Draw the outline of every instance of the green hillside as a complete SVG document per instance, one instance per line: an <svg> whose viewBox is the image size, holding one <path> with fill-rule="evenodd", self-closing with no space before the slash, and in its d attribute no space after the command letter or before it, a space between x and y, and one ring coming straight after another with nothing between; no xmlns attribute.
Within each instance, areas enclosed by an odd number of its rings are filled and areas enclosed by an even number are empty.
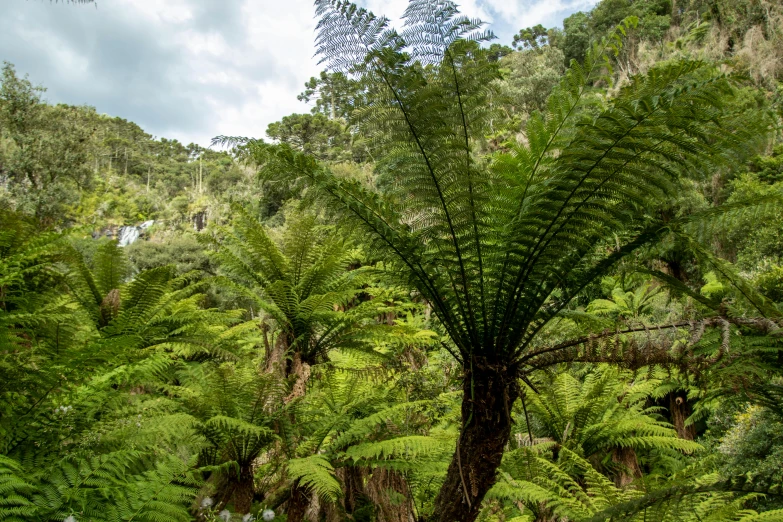
<svg viewBox="0 0 783 522"><path fill-rule="evenodd" d="M344 0L315 0L315 51L326 69L301 87L301 109L251 136L216 136L209 148L151 135L135 123L86 106L52 105L36 80L6 61L0 79L0 521L175 521L574 522L601 521L743 522L783 520L783 70L783 4L773 0L600 0L592 11L567 16L562 28L528 27L505 43L446 0L412 0L395 31L392 23Z"/></svg>

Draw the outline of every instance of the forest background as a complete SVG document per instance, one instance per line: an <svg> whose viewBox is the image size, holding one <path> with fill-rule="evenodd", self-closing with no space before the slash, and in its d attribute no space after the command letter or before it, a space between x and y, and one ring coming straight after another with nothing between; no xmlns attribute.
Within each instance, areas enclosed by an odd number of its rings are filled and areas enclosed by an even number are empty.
<svg viewBox="0 0 783 522"><path fill-rule="evenodd" d="M131 121L99 114L91 107L48 104L43 90L6 62L0 85L0 520L241 520L268 515L276 520L379 521L783 520L783 345L783 216L783 147L779 130L783 107L783 6L770 0L602 0L592 11L569 16L561 28L525 27L507 45L489 40L477 22L461 20L447 2L412 1L406 56L380 27L365 54L357 55L338 38L345 27L373 28L379 21L345 3L319 1L319 52L329 67L298 95L313 108L268 125L265 139L218 137L211 148L151 136ZM487 317L471 324L470 303L492 280L491 264L470 264L508 239L490 223L506 223L507 203L527 201L529 191L552 198L534 202L526 230L546 244L526 266L536 293L514 290L531 315L507 359L474 354ZM435 210L423 203L432 191L407 146L424 141L418 151L445 166L428 170L434 180L466 187L477 170L505 190L486 198L487 219L471 217L459 194L442 206L456 209L453 254ZM566 207L570 179L559 173L611 160L636 169L595 206ZM442 96L443 72L473 80L453 96ZM119 247L121 229L152 221L137 241ZM408 123L396 128L387 93L394 94ZM474 228L477 253L463 243L460 220ZM498 360L515 369L483 382L481 364L493 375ZM546 182L535 184L527 162L548 167ZM568 156L590 140L600 159ZM446 28L441 55L426 31ZM484 409L490 434L470 435ZM582 223L572 231L558 220L564 210ZM449 120L455 107L479 123ZM385 225L401 215L402 228L377 233ZM484 444L494 431L503 436L494 449ZM659 103L666 117L649 127ZM567 231L556 242L548 223ZM563 271L568 264L584 268L585 275ZM524 241L504 256L524 255Z"/></svg>

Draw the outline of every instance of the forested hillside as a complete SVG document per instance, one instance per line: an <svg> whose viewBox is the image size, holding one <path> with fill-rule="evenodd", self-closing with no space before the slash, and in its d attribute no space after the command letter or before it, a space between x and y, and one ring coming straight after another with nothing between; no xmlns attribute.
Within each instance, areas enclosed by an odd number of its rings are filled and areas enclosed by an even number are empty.
<svg viewBox="0 0 783 522"><path fill-rule="evenodd" d="M343 0L315 0L315 50L325 70L302 86L302 112L284 117L255 136L217 136L209 148L150 135L136 124L85 106L51 105L42 86L6 61L0 80L0 521L143 521L234 520L412 522L783 521L783 71L783 5L774 0L607 0L565 19L562 28L522 27L509 43L498 41L481 21L466 18L447 0L411 0L399 26Z"/></svg>

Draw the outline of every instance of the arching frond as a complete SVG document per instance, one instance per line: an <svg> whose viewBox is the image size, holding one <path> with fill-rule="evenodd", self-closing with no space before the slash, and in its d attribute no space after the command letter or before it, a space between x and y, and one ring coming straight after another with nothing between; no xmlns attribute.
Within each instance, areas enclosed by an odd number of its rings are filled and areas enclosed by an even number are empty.
<svg viewBox="0 0 783 522"><path fill-rule="evenodd" d="M650 211L673 195L679 178L697 176L739 153L766 120L735 113L728 102L733 96L732 82L711 65L694 60L663 64L632 78L613 98L603 98L590 87L621 47L624 31L636 22L631 18L591 49L583 65L573 64L551 97L546 113L529 119L525 144L512 144L510 153L496 157L490 166L473 151L491 119L490 81L497 72L473 42L491 37L480 30L480 22L459 16L453 3L424 0L411 2L404 18L405 30L397 34L386 20L344 1L317 1L319 54L330 67L361 77L370 85L365 107L356 110L362 132L373 139L381 172L395 180L383 195L331 174L327 168L283 146L258 146L253 151L268 178L303 178L366 232L370 242L431 304L464 360L472 354L514 361L527 350L538 331L589 283L622 258L665 235L666 228L650 217ZM604 240L613 234L621 241L618 249Z"/></svg>
<svg viewBox="0 0 783 522"><path fill-rule="evenodd" d="M342 489L340 484L334 476L334 469L330 462L323 456L316 454L308 457L296 459L291 459L286 462L286 467L291 479L296 480L304 487L311 490L322 498L333 501L342 494Z"/></svg>

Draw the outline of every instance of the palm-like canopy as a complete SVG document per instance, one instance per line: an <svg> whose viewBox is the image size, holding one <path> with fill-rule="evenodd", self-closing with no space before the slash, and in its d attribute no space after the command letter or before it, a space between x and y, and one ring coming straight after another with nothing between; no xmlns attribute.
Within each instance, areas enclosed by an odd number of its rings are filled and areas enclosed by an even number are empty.
<svg viewBox="0 0 783 522"><path fill-rule="evenodd" d="M278 240L258 221L241 208L236 208L232 228L219 230L215 253L225 274L222 283L247 299L253 309L263 312L276 323L277 336L273 356L292 356L309 365L324 361L330 349L371 349L381 327L376 320L385 304L372 300L360 301L360 293L369 291L360 271L349 271L350 264L356 262L356 251L333 229L319 225L314 215L289 215L284 232Z"/></svg>
<svg viewBox="0 0 783 522"><path fill-rule="evenodd" d="M679 62L660 67L633 79L608 101L591 93L589 86L600 78L610 54L621 45L618 34L593 48L583 65L573 64L550 98L546 114L535 114L526 127L526 143L512 146L510 152L488 163L477 154L477 144L492 125L492 81L498 74L477 44L491 36L479 30L482 23L459 16L453 3L436 0L412 0L404 16L405 30L400 34L387 27L389 22L342 0L316 1L319 16L318 52L333 69L348 71L369 80L369 103L356 114L380 152L381 168L392 172L396 183L383 196L356 183L332 176L327 169L285 147L255 147L269 174L297 175L306 178L364 228L385 257L396 262L415 287L430 301L466 364L474 355L513 364L527 350L537 332L588 283L615 262L664 232L649 212L674 192L679 177L700 174L735 149L748 137L723 110L731 91L729 81L703 62ZM620 241L618 248L606 241L615 233Z"/></svg>
<svg viewBox="0 0 783 522"><path fill-rule="evenodd" d="M104 348L112 348L112 353L135 349L156 349L172 351L180 355L191 356L199 353L219 354L226 343L219 338L229 325L240 319L237 312L220 312L199 307L204 297L205 284L194 273L176 276L173 267L167 266L146 270L131 277L130 266L123 251L113 240L99 246L90 267L79 253L71 250L70 268L66 279L77 300L91 317L100 332Z"/></svg>

